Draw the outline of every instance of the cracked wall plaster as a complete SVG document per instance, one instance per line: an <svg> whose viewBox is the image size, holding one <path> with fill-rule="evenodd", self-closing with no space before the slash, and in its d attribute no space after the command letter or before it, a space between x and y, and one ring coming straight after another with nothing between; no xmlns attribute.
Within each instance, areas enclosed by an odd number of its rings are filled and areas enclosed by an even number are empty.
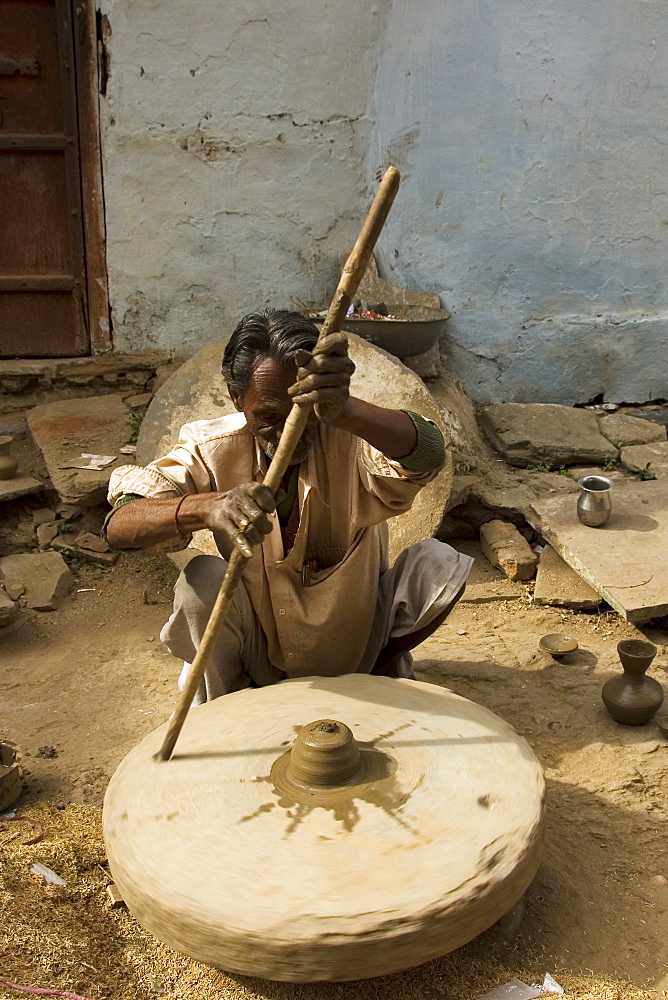
<svg viewBox="0 0 668 1000"><path fill-rule="evenodd" d="M668 396L668 287L665 276L668 241L668 185L665 166L668 141L668 5L662 0L633 3L622 0L538 0L533 4L485 0L464 4L451 0L424 0L418 5L395 0L385 21L376 91L376 125L367 168L369 177L391 160L404 172L403 186L381 239L380 266L384 276L415 289L438 292L452 314L442 346L448 367L480 401L527 401L584 402L601 393L606 400L630 402Z"/></svg>
<svg viewBox="0 0 668 1000"><path fill-rule="evenodd" d="M337 281L339 254L352 244L382 168L391 160L403 171L403 183L378 249L382 274L417 291L437 291L452 315L443 344L448 366L475 400L582 402L602 393L605 399L630 402L668 395L666 253L668 241L668 185L666 178L668 79L668 4L663 0L540 0L528 5L505 0L420 0L379 0L375 3L245 0L196 0L101 0L109 74L101 101L109 276L116 351L139 352L159 346L184 355L216 339L248 309L303 301L325 305Z"/></svg>
<svg viewBox="0 0 668 1000"><path fill-rule="evenodd" d="M116 351L139 352L161 346L177 354L190 354L230 330L244 312L269 305L292 307L295 299L323 307L337 282L339 254L352 246L371 193L364 172L372 122L366 109L373 96L379 26L391 0L359 5L326 2L314 6L306 0L289 0L276 6L267 0L201 0L187 5L178 0L102 0L101 10L110 27L107 44L110 72L101 102L108 270Z"/></svg>

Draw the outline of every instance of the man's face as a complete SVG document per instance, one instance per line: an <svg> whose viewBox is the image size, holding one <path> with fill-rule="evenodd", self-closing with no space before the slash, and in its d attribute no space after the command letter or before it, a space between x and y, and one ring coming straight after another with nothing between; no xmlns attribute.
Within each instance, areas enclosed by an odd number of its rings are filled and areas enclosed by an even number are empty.
<svg viewBox="0 0 668 1000"><path fill-rule="evenodd" d="M285 421L291 409L292 401L288 394L288 389L296 382L297 372L296 363L284 366L267 357L260 357L256 363L248 388L242 397L232 394L232 400L236 408L245 414L248 427L269 459L274 457L283 429ZM299 464L305 459L313 444L315 428L318 420L311 411L306 428L295 450L290 465Z"/></svg>

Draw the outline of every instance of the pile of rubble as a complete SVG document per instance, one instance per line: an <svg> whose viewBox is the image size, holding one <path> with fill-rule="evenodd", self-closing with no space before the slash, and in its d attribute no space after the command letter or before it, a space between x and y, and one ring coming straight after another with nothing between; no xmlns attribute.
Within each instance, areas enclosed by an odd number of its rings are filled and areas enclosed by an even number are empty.
<svg viewBox="0 0 668 1000"><path fill-rule="evenodd" d="M23 415L9 407L0 420L0 431L15 453L18 468L11 478L0 479L0 628L15 622L22 608L39 611L55 610L77 582L72 571L86 562L98 572L115 564L119 553L111 551L100 534L106 511L106 493L110 474L117 465L134 463L136 433L153 394L131 392L127 394L116 393L61 399L31 407Z"/></svg>
<svg viewBox="0 0 668 1000"><path fill-rule="evenodd" d="M458 457L453 494L439 531L439 538L479 536L484 555L512 580L535 581L533 601L585 611L596 607L604 600L628 620L642 622L668 613L668 577L663 571L660 555L668 538L668 406L659 404L624 409L611 405L575 408L553 404L495 404L482 409L475 424L470 417L452 431ZM579 523L576 512L579 478L600 474L614 481L613 517L605 528L594 530ZM466 412L466 399L457 401L459 415ZM448 387L450 408L455 387ZM444 388L431 390L438 397Z"/></svg>

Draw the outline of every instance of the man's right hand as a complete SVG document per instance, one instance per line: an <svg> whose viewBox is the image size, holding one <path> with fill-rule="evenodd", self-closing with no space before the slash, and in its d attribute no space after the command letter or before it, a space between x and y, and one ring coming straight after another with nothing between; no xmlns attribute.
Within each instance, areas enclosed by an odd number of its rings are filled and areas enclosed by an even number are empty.
<svg viewBox="0 0 668 1000"><path fill-rule="evenodd" d="M206 507L206 525L214 534L224 532L233 544L247 557L252 556L252 547L261 543L263 539L273 528L267 515L275 510L275 501L270 489L254 481L237 487L224 494L210 495Z"/></svg>
<svg viewBox="0 0 668 1000"><path fill-rule="evenodd" d="M224 558L228 559L235 546L247 557L252 556L252 546L259 544L271 530L271 524L267 515L275 510L275 501L270 489L258 483L250 482L239 486L226 493L188 494L182 497L152 498L139 498L118 508L107 524L107 539L113 548L142 548L173 541L180 534L184 541L195 531L208 528L217 536L216 541Z"/></svg>

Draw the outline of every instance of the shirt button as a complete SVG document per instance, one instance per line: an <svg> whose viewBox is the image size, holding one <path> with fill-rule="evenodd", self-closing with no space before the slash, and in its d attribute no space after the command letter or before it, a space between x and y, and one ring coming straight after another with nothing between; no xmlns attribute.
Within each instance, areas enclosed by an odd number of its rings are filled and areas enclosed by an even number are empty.
<svg viewBox="0 0 668 1000"><path fill-rule="evenodd" d="M295 658L295 654L290 652L290 653L286 654L288 655L288 658L293 659Z"/></svg>
<svg viewBox="0 0 668 1000"><path fill-rule="evenodd" d="M286 610L284 608L280 608L279 610L279 614L281 615L285 615L286 614Z"/></svg>

